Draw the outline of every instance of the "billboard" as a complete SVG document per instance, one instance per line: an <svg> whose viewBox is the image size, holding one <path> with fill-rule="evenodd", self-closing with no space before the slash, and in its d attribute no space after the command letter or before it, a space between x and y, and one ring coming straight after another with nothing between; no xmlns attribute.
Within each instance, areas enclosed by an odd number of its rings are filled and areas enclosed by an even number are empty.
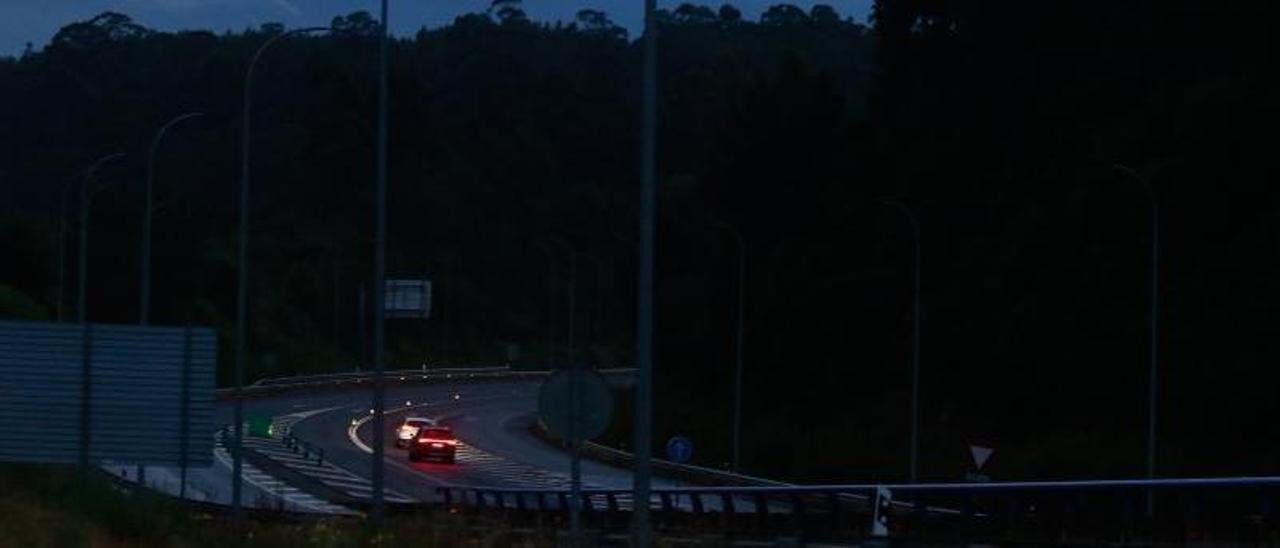
<svg viewBox="0 0 1280 548"><path fill-rule="evenodd" d="M216 361L216 335L208 328L0 321L0 461L74 463L85 450L90 463L198 466L211 464L214 428L214 380Z"/></svg>
<svg viewBox="0 0 1280 548"><path fill-rule="evenodd" d="M385 281L386 287L384 304L386 318L407 318L426 319L430 318L432 299L432 282L424 279L395 279Z"/></svg>

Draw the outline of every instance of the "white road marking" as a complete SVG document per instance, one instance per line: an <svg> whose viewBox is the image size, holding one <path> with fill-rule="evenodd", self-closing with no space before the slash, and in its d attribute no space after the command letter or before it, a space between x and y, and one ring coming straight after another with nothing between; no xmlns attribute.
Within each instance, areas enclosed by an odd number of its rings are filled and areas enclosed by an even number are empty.
<svg viewBox="0 0 1280 548"><path fill-rule="evenodd" d="M372 491L371 482L329 462L313 457L309 458L296 455L293 449L283 446L282 432L292 429L293 425L302 420L319 414L343 408L343 405L327 408L273 417L273 439L256 439L247 445L267 457L291 469L308 476L337 490L351 494L354 487L364 491ZM403 493L387 489L383 492L387 500L402 502L418 502Z"/></svg>
<svg viewBox="0 0 1280 548"><path fill-rule="evenodd" d="M296 490L246 462L242 462L242 479L265 493L314 511L326 513L355 514L351 510L328 502L308 494ZM219 463L231 470L234 466L226 449L215 446L214 454Z"/></svg>

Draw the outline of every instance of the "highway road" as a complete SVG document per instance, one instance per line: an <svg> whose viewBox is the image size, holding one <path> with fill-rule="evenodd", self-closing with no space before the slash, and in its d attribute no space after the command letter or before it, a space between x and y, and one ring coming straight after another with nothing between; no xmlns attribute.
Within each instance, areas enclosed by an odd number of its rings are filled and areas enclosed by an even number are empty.
<svg viewBox="0 0 1280 548"><path fill-rule="evenodd" d="M387 486L421 500L436 500L436 487L447 484L504 487L567 487L568 454L534 436L529 429L537 409L537 381L519 381L472 384L398 387L388 390L385 457ZM360 444L353 442L350 428L352 419L368 414L367 398L351 400L351 405L316 414L293 424L293 433L300 438L324 447L327 460L362 477L370 477L371 456L366 448L371 442L371 421L362 425L356 434ZM454 429L461 442L456 464L408 461L405 450L394 447L394 426L405 414L435 418ZM630 487L630 471L584 460L583 483L592 487Z"/></svg>
<svg viewBox="0 0 1280 548"><path fill-rule="evenodd" d="M392 501L436 501L439 496L435 488L444 485L567 488L569 461L568 453L534 436L530 430L536 410L539 380L523 380L429 384L402 383L397 377L389 377L386 402L385 486ZM297 438L323 450L323 459L302 455L285 446L279 439L246 438L247 447L272 460L270 466L246 468L245 505L279 507L316 512L340 512L331 494L365 499L370 493L372 421L366 421L358 428L352 428L353 420L369 416L371 389L366 383L314 392L298 392L245 400L247 417L273 417L277 432L287 428ZM435 418L453 429L461 441L456 464L409 462L405 451L394 446L394 427L405 414ZM230 463L224 450L211 467L190 469L188 491L192 497L215 502L229 502ZM581 473L585 488L630 488L631 471L584 459ZM176 491L177 471L170 468L150 468L147 482L166 491ZM217 403L217 424L230 424L234 413L231 401ZM296 473L324 484L318 489L298 485ZM671 482L655 477L654 487L673 486ZM114 472L132 474L129 468L107 467Z"/></svg>

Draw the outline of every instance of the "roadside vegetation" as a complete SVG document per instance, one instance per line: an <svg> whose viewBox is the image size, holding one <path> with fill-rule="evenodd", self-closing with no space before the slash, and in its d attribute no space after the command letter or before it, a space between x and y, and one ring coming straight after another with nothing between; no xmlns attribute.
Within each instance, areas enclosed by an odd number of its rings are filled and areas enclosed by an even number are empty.
<svg viewBox="0 0 1280 548"><path fill-rule="evenodd" d="M223 512L212 513L186 506L149 492L126 490L104 476L95 474L79 482L73 466L0 464L0 546L30 548L99 548L136 547L211 548L233 547L260 548L304 547L333 548L380 546L452 547L457 546L554 546L554 531L524 531L517 535L502 524L462 518L442 510L426 515L389 517L386 526L374 534L361 519L303 517L282 513L253 513L242 528L235 527Z"/></svg>

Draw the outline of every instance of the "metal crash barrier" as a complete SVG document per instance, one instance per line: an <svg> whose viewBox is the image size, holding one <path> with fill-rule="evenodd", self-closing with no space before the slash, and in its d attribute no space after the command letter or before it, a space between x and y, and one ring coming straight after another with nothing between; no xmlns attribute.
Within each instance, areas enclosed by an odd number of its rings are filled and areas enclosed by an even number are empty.
<svg viewBox="0 0 1280 548"><path fill-rule="evenodd" d="M653 489L649 505L657 526L667 530L746 537L790 536L813 541L861 539L876 536L873 521L879 517L886 536L904 540L1083 543L1110 542L1280 542L1275 504L1280 503L1280 477L1217 478L958 484L686 487ZM568 489L506 489L466 486L438 487L439 499L453 511L465 514L498 514L515 525L544 525L565 520L571 503ZM633 501L630 489L583 489L583 522L599 530L626 530ZM877 505L884 515L875 517Z"/></svg>
<svg viewBox="0 0 1280 548"><path fill-rule="evenodd" d="M549 371L528 371L514 370L508 366L414 369L388 371L384 372L384 380L388 386L411 383L474 382L526 380L540 379L549 375ZM246 398L251 398L303 391L321 391L329 389L345 389L354 386L371 385L375 373L368 371L314 375L262 379L244 387L240 393ZM612 368L596 370L614 383L627 383L636 370L631 368ZM229 400L235 397L237 389L231 388L215 389L215 397L220 400Z"/></svg>

